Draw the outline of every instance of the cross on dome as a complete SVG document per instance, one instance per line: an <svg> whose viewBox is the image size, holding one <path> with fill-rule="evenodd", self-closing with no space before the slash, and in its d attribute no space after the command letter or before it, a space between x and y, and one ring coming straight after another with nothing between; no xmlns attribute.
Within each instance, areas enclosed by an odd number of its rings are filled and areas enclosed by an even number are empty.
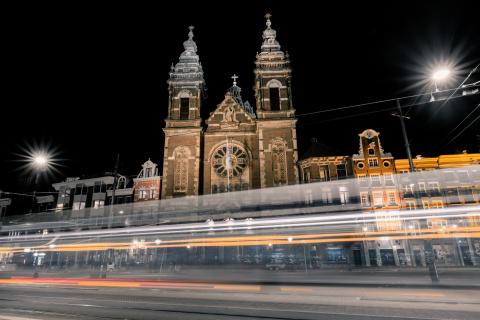
<svg viewBox="0 0 480 320"><path fill-rule="evenodd" d="M270 28L271 24L271 23L270 19L272 15L270 13L266 13L264 17L267 19L267 23L266 21L267 28Z"/></svg>
<svg viewBox="0 0 480 320"><path fill-rule="evenodd" d="M237 84L236 79L240 78L235 74L231 77L233 80L233 86L236 86Z"/></svg>

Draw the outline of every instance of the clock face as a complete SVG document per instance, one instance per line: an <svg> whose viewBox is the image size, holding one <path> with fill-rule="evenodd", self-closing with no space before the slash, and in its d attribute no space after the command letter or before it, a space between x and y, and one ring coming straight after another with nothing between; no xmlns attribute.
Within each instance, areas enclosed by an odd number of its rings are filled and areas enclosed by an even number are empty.
<svg viewBox="0 0 480 320"><path fill-rule="evenodd" d="M215 151L212 160L212 164L213 168L218 176L223 177L240 177L243 173L243 172L247 167L247 160L248 158L246 152L241 148L235 145L224 145Z"/></svg>

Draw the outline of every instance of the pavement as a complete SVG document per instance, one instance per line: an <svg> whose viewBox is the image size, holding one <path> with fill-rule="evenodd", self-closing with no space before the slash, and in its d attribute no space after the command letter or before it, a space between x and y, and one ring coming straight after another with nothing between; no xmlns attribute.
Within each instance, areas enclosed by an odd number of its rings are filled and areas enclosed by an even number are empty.
<svg viewBox="0 0 480 320"><path fill-rule="evenodd" d="M436 288L408 288L320 286L316 285L305 286L297 285L254 285L163 280L139 281L131 279L74 279L61 283L56 282L52 279L44 278L44 282L32 283L41 279L25 278L25 283L0 283L0 320L115 319L132 320L167 319L223 319L227 320L248 319L357 319L364 320L371 319L380 320L393 319L397 320L410 319L428 320L435 319L455 319L476 320L480 318L480 290L475 290ZM122 281L136 285L131 287L121 286ZM74 285L75 281L87 281L82 285ZM112 286L99 285L111 282Z"/></svg>

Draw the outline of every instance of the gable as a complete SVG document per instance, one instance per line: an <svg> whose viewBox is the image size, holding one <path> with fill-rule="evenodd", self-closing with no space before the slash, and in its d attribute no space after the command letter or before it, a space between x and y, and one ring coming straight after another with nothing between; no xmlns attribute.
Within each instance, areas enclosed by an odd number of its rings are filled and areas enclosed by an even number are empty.
<svg viewBox="0 0 480 320"><path fill-rule="evenodd" d="M218 130L254 130L255 121L244 109L235 99L233 96L227 93L224 100L221 102L213 112L211 112L209 117L206 121L207 125L207 131Z"/></svg>

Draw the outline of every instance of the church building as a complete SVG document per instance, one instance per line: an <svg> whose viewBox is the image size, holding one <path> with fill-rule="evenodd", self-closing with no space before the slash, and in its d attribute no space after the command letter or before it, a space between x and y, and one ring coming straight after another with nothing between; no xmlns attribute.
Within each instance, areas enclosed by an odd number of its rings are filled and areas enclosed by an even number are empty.
<svg viewBox="0 0 480 320"><path fill-rule="evenodd" d="M291 68L288 54L283 52L276 38L276 31L271 28L270 14L267 14L261 49L256 58L254 71L255 79L255 109L241 97L241 90L236 81L237 77L233 76L233 85L226 91L224 99L210 113L208 119L201 119L201 108L210 108L203 104L205 82L196 44L193 39L193 27L189 28L188 38L184 43L184 52L180 55L179 62L171 68L168 83L169 94L168 113L164 130L165 136L163 168L162 199L174 197L235 191L295 184L299 181L298 170L296 164L298 159L295 110L293 106L291 90Z"/></svg>

